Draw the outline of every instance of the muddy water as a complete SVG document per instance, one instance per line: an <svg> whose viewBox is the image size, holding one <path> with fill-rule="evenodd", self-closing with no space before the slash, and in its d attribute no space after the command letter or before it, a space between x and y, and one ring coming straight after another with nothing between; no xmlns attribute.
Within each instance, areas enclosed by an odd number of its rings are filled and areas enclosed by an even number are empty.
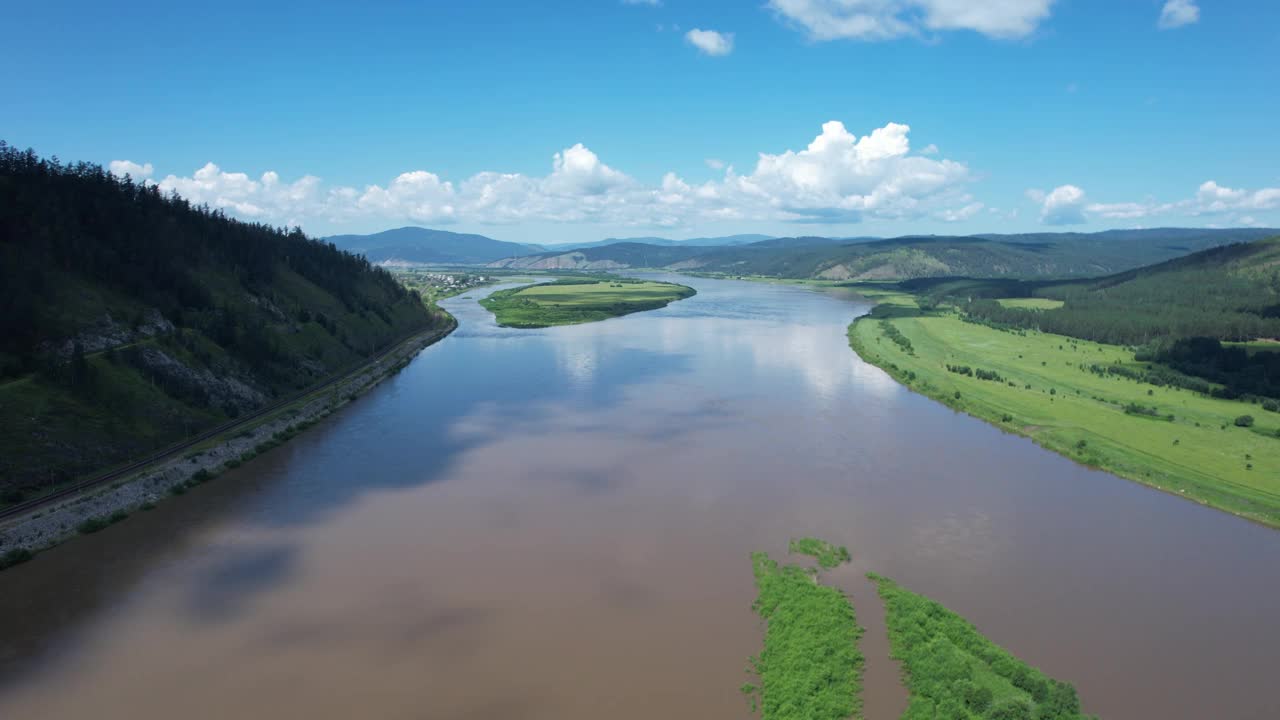
<svg viewBox="0 0 1280 720"><path fill-rule="evenodd" d="M1280 714L1272 679L1280 658L1280 533L1090 470L904 391L847 349L844 326L866 307L854 298L755 284L686 279L700 294L659 311L583 326L535 331L499 330L469 295L449 301L463 327L375 391L299 438L179 500L0 574L0 718L620 718L747 718L739 692L746 657L759 649L748 551L782 552L790 535L816 534L851 547L857 563L837 579L863 608L875 599L856 574L872 567L968 616L997 641L1051 674L1077 683L1088 710L1110 718L1275 718ZM899 706L891 667L869 672L869 711L891 716Z"/></svg>

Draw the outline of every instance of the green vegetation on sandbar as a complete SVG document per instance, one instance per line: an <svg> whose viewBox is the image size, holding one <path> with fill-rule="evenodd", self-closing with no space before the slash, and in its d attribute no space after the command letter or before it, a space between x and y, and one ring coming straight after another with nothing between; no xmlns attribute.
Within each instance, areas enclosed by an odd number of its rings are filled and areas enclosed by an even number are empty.
<svg viewBox="0 0 1280 720"><path fill-rule="evenodd" d="M833 545L828 542L815 538L808 537L790 540L789 553L808 555L815 558L823 569L832 569L851 560L850 555L846 547Z"/></svg>
<svg viewBox="0 0 1280 720"><path fill-rule="evenodd" d="M1240 400L1213 397L1175 384L1186 377L1167 367L1137 360L1130 348L1030 330L1004 330L964 320L960 314L946 308L920 309L914 297L880 292L881 305L849 327L850 346L865 360L878 366L911 389L1009 431L1030 437L1041 445L1088 465L1274 526L1280 526L1280 413ZM1253 424L1237 424L1236 418L1251 415Z"/></svg>
<svg viewBox="0 0 1280 720"><path fill-rule="evenodd" d="M885 605L887 627L892 657L901 663L910 701L902 720L933 720L938 717L953 720L1076 720L1083 717L1076 691L1070 684L1049 678L981 635L973 625L934 601L904 589L888 578L869 573Z"/></svg>
<svg viewBox="0 0 1280 720"><path fill-rule="evenodd" d="M599 279L573 278L497 291L480 301L480 305L493 312L499 325L520 328L535 328L592 322L642 311L661 308L673 301L689 297L697 293L692 288L672 283L617 278Z"/></svg>
<svg viewBox="0 0 1280 720"><path fill-rule="evenodd" d="M861 680L864 658L856 646L863 630L857 625L853 607L843 593L836 589L818 584L815 570L795 565L780 566L764 552L752 553L752 559L758 596L753 607L766 622L763 652L751 661L760 686L748 682L741 688L765 720L835 720L857 716L861 709Z"/></svg>

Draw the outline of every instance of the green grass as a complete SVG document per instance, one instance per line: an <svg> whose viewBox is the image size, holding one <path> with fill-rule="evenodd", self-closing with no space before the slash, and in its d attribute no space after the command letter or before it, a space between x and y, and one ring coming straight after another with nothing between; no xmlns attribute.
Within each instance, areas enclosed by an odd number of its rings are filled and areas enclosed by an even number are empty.
<svg viewBox="0 0 1280 720"><path fill-rule="evenodd" d="M806 537L807 538L791 539L789 546L789 552L793 554L804 554L815 558L823 569L832 569L842 564L850 561L850 554L846 547L833 545L825 541L816 538Z"/></svg>
<svg viewBox="0 0 1280 720"><path fill-rule="evenodd" d="M906 590L887 578L870 573L885 604L887 627L892 657L901 663L910 701L902 720L961 720L989 718L993 720L1074 720L1082 717L1076 691L1071 685L1051 679L984 637L967 621L932 600Z"/></svg>
<svg viewBox="0 0 1280 720"><path fill-rule="evenodd" d="M849 328L850 345L865 360L880 367L913 390L1013 432L1033 438L1039 444L1081 462L1275 527L1280 524L1280 415L1245 402L1206 397L1183 389L1156 386L1115 375L1090 372L1092 364L1104 368L1117 364L1137 370L1145 369L1127 348L1036 332L1007 332L967 322L952 314L924 314L911 308L910 299L893 294L866 319L856 320ZM999 382L947 370L949 364L997 374ZM911 342L909 353L885 333L886 324ZM1254 427L1236 427L1235 418L1252 414ZM1154 415L1134 412L1135 407L1155 410Z"/></svg>
<svg viewBox="0 0 1280 720"><path fill-rule="evenodd" d="M664 307L672 301L695 295L693 288L671 283L620 279L598 280L574 279L496 291L479 302L493 313L499 325L520 328L535 328L597 321L641 311Z"/></svg>
<svg viewBox="0 0 1280 720"><path fill-rule="evenodd" d="M861 710L861 681L864 659L856 644L863 631L857 624L852 605L840 590L818 584L815 570L794 565L780 566L764 552L751 554L758 593L754 608L766 622L763 652L751 661L760 685L749 683L741 687L764 720L835 720L858 716Z"/></svg>
<svg viewBox="0 0 1280 720"><path fill-rule="evenodd" d="M1002 306L1009 308L1016 308L1038 310L1050 310L1060 308L1065 304L1063 300L1059 300L1044 298L1003 298L996 301Z"/></svg>

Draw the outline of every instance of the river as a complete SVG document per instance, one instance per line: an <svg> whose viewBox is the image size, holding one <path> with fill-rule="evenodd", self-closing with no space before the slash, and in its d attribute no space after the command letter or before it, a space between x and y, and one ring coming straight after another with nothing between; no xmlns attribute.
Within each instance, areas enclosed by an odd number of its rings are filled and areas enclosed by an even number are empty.
<svg viewBox="0 0 1280 720"><path fill-rule="evenodd" d="M868 306L856 297L787 286L683 278L700 294L660 310L587 325L531 331L497 328L472 292L445 302L462 326L388 381L294 440L207 485L93 536L76 539L0 575L0 718L351 718L512 719L748 718L744 666L761 642L748 554L757 549L781 556L791 535L817 535L850 547L855 564L833 574L868 619L880 610L858 575L873 568L967 616L994 640L1053 676L1077 684L1086 710L1108 718L1280 718L1273 677L1280 660L1280 533L1081 466L905 390L848 350L844 328ZM902 693L883 666L868 675L869 717L892 715ZM883 655L883 635L872 635L868 654Z"/></svg>

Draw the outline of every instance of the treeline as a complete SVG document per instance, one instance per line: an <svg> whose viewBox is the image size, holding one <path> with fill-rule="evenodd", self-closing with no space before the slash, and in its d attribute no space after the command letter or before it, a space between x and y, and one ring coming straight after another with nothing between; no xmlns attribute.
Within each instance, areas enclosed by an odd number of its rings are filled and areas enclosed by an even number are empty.
<svg viewBox="0 0 1280 720"><path fill-rule="evenodd" d="M288 303L276 287L282 273L293 272L337 298L346 312L376 316L389 328L371 344L387 343L397 331L392 306L417 303L392 276L361 258L305 236L299 229L287 230L227 218L220 210L194 205L176 195L164 195L157 187L114 176L95 163L65 164L40 158L31 150L21 151L0 141L0 305L0 378L35 371L53 343L74 335L97 308L76 307L75 280L84 277L100 290L127 298L137 307L153 308L175 326L195 328L256 367L283 360L281 346L264 325L273 320L313 321L336 333L335 319L300 302ZM226 286L210 286L210 271L229 273L245 291L265 301L294 306L291 318L272 317L273 313L249 315L227 307ZM143 320L136 308L133 317L115 318L132 326ZM374 349L365 344L351 349L363 355Z"/></svg>
<svg viewBox="0 0 1280 720"><path fill-rule="evenodd" d="M1224 345L1214 338L1185 338L1139 353L1139 359L1149 358L1181 372L1200 377L1223 386L1215 395L1230 398L1246 395L1280 398L1280 352L1266 350L1251 352L1244 347Z"/></svg>
<svg viewBox="0 0 1280 720"><path fill-rule="evenodd" d="M1175 385L1228 398L1250 395L1280 397L1280 356L1222 344L1280 336L1280 240L1269 240L1212 249L1163 264L1097 280L1058 282L1002 282L966 281L917 287L915 291L928 293L929 302L947 302L958 307L966 319L1000 329L1020 331L1034 330L1104 343L1137 347L1137 359L1159 363L1178 372L1153 368L1136 378L1159 385ZM1055 310L1007 307L994 298L1010 296L1056 299L1066 303ZM1118 373L1127 371L1108 368L1105 372ZM1211 389L1209 382L1225 386Z"/></svg>
<svg viewBox="0 0 1280 720"><path fill-rule="evenodd" d="M148 184L113 176L99 165L47 159L0 143L0 382L0 502L145 454L349 368L399 340L443 321L387 272L356 256L292 230L239 221Z"/></svg>
<svg viewBox="0 0 1280 720"><path fill-rule="evenodd" d="M1031 329L1112 344L1143 345L1159 340L1200 336L1235 341L1280 335L1280 273L1271 261L1280 260L1280 243L1271 240L1211 249L1162 264L1096 280L1050 283L998 284L994 289L1004 293L1017 292L1017 296L1040 297L1064 301L1064 307L1048 310L1004 307L976 283L934 288L959 301L966 315L993 325Z"/></svg>

